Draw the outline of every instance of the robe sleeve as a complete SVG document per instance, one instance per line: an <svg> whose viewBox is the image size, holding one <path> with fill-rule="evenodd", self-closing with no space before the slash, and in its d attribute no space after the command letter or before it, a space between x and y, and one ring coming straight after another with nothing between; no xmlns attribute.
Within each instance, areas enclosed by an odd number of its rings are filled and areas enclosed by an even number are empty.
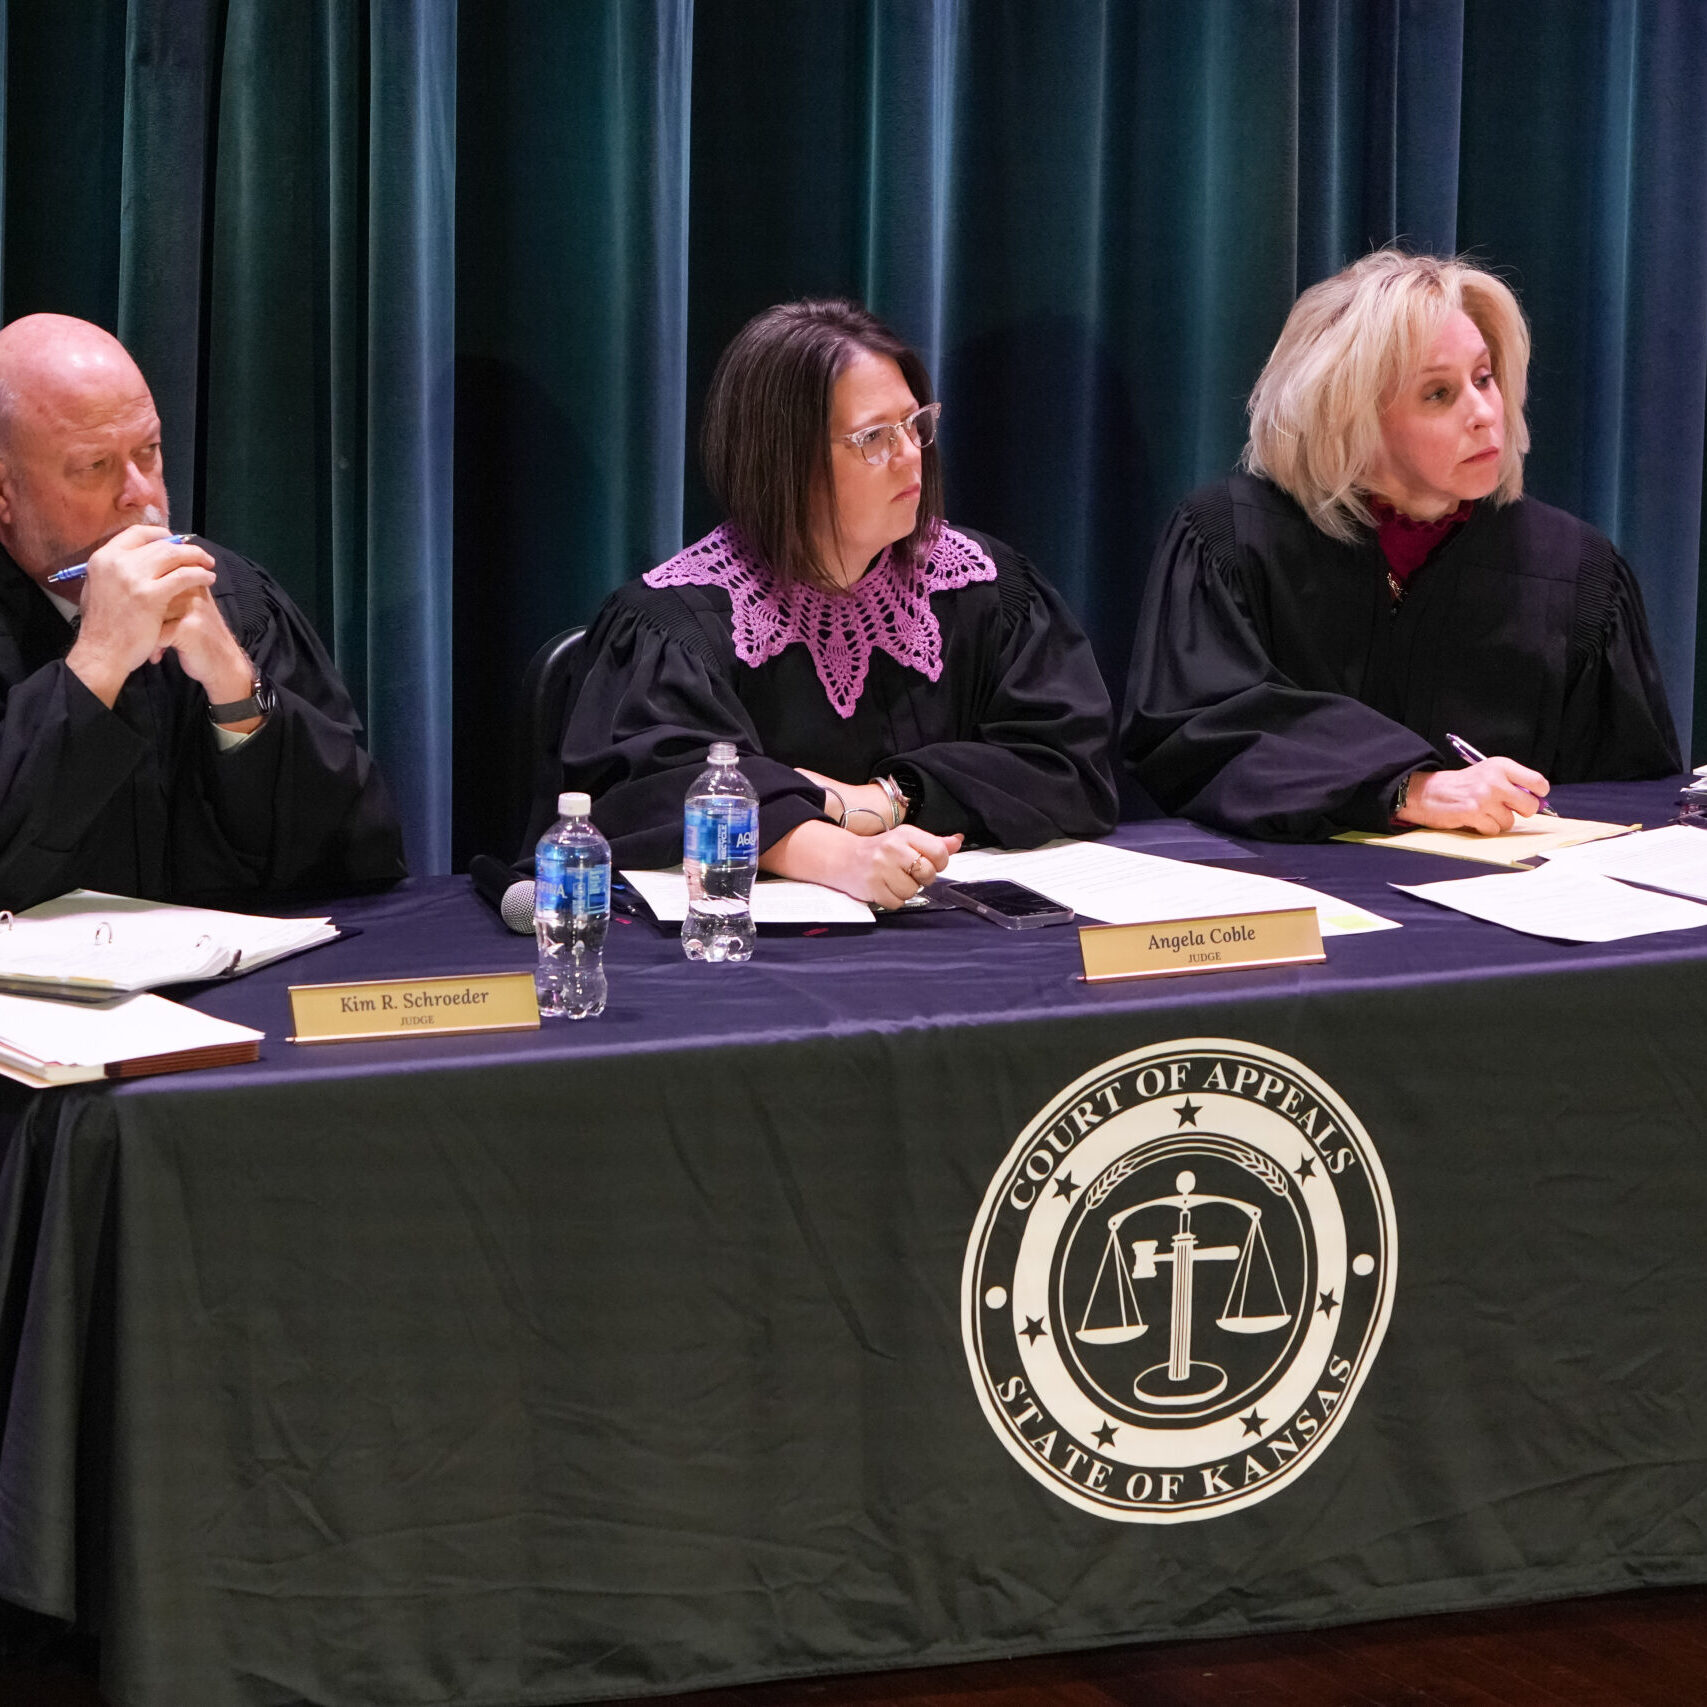
<svg viewBox="0 0 1707 1707"><path fill-rule="evenodd" d="M1438 767L1440 762L1429 742L1354 698L1300 687L1286 677L1269 655L1232 553L1237 546L1214 544L1188 501L1174 514L1153 561L1138 624L1120 743L1122 758L1162 808L1231 832L1278 840L1317 841L1344 830L1387 829L1399 782L1417 769Z"/></svg>
<svg viewBox="0 0 1707 1707"><path fill-rule="evenodd" d="M5 693L0 725L0 904L16 911L78 886L73 867L78 851L148 751L145 738L107 707L61 660L36 670Z"/></svg>
<svg viewBox="0 0 1707 1707"><path fill-rule="evenodd" d="M1118 799L1110 764L1112 706L1089 643L1059 595L1025 560L998 542L978 536L998 567L999 620L988 655L978 661L980 680L970 692L958 682L944 685L971 701L969 725L961 739L940 741L892 755L879 769L914 782L920 803L909 819L938 836L965 833L975 841L1006 848L1032 847L1060 836L1097 837L1112 829L1118 817ZM966 661L952 652L944 669L964 668Z"/></svg>
<svg viewBox="0 0 1707 1707"><path fill-rule="evenodd" d="M801 823L825 818L823 792L795 770L765 755L759 733L730 683L733 648L725 660L688 613L685 601L642 588L623 588L606 602L580 650L584 668L575 681L561 748L566 786L586 790L593 798L593 819L611 843L614 864L645 868L669 865L681 860L683 805L688 788L706 764L708 745L721 739L735 743L741 768L760 798L760 852ZM665 613L679 608L680 621Z"/></svg>
<svg viewBox="0 0 1707 1707"><path fill-rule="evenodd" d="M262 727L237 748L220 752L209 727L200 763L208 800L229 848L229 859L190 846L179 850L179 889L232 886L234 877L217 869L229 863L241 872L240 886L272 889L349 887L396 881L405 875L401 830L383 780L360 740L361 725L350 696L318 637L283 589L259 568L239 559L237 573L246 579L239 639L278 699Z"/></svg>
<svg viewBox="0 0 1707 1707"><path fill-rule="evenodd" d="M1591 550L1580 573L1578 607L1571 648L1571 670L1562 717L1556 781L1639 779L1673 774L1683 769L1677 737L1651 642L1639 587L1629 567L1596 535L1601 551Z"/></svg>

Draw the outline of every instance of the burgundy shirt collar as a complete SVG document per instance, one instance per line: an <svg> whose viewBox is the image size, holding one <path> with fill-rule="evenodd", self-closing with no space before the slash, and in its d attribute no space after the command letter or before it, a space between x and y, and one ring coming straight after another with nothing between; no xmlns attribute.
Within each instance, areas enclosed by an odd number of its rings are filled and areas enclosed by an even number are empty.
<svg viewBox="0 0 1707 1707"><path fill-rule="evenodd" d="M1433 521L1419 521L1404 514L1382 499L1371 496L1367 502L1377 522L1377 539L1390 570L1390 577L1401 588L1434 551L1458 530L1474 511L1474 500L1465 500L1449 513Z"/></svg>

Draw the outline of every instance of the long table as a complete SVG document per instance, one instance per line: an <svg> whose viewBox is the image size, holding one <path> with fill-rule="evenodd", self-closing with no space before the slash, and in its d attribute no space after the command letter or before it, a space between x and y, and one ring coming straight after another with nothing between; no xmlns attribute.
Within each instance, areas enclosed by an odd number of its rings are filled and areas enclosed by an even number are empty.
<svg viewBox="0 0 1707 1707"><path fill-rule="evenodd" d="M259 1064L17 1098L0 1178L0 1599L99 1633L104 1688L123 1707L560 1703L832 1671L1291 1627L1707 1578L1707 1114L1698 1059L1707 1024L1707 932L1569 948L1459 918L1388 887L1477 869L1362 847L1260 849L1264 863L1401 921L1403 930L1329 940L1326 964L1105 987L1078 983L1074 932L1003 933L962 914L896 919L863 934L764 939L748 968L697 967L645 922L612 927L609 1012L531 1033L305 1047L287 1043L289 982L526 967L532 955L457 879L424 880L334 910L359 935L196 997L197 1005L268 1031ZM1631 785L1558 791L1568 811L1663 822L1674 789ZM1151 825L1126 832L1157 851L1205 852Z"/></svg>

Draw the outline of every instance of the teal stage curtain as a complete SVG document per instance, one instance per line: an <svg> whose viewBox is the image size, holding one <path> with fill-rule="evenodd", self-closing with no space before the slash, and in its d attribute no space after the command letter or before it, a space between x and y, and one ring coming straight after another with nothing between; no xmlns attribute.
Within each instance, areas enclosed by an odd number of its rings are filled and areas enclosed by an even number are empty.
<svg viewBox="0 0 1707 1707"><path fill-rule="evenodd" d="M861 295L925 351L947 405L943 437L952 516L1009 538L1056 579L1089 625L1117 693L1152 540L1182 493L1229 468L1242 442L1244 397L1296 291L1378 242L1471 251L1512 278L1535 324L1530 489L1607 530L1639 570L1680 726L1690 728L1707 651L1699 599L1707 351L1707 9L1689 0L808 0L8 0L0 289L5 316L53 307L110 324L134 347L161 400L178 514L272 567L334 644L404 808L418 870L509 847L520 811L513 694L531 649L714 520L692 454L700 401L717 350L751 312L808 291Z"/></svg>
<svg viewBox="0 0 1707 1707"><path fill-rule="evenodd" d="M457 714L452 589L457 18L451 0L13 0L6 7L5 174L0 223L0 309L6 318L48 309L82 315L116 330L137 356L161 409L175 518L272 568L327 638L366 718L371 743L402 805L413 869L449 869L453 820L451 731Z"/></svg>

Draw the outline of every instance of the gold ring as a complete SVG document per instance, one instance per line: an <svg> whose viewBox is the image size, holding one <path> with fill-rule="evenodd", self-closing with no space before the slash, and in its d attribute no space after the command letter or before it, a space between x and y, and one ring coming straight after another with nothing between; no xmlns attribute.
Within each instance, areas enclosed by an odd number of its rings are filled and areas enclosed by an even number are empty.
<svg viewBox="0 0 1707 1707"><path fill-rule="evenodd" d="M922 855L916 857L907 869L907 874L921 889L929 879L929 868ZM920 865L927 865L927 875L922 877L919 873Z"/></svg>

